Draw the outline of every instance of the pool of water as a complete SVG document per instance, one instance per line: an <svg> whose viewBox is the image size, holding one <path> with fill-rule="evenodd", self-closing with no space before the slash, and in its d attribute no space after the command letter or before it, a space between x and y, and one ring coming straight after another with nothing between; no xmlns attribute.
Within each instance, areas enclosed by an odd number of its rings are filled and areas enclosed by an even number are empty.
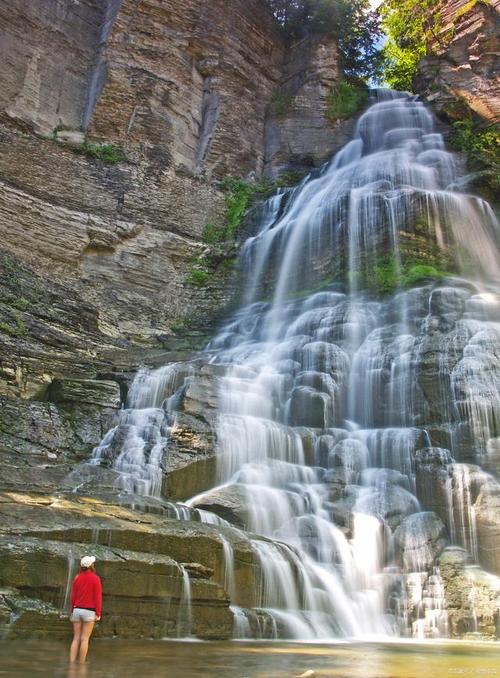
<svg viewBox="0 0 500 678"><path fill-rule="evenodd" d="M233 642L197 642L94 640L91 645L88 664L84 667L69 668L67 661L67 645L58 642L32 641L0 641L0 676L16 677L39 676L63 676L69 678L134 678L139 676L149 678L198 678L202 676L213 678L291 678L309 670L314 670L318 678L471 678L500 675L500 643L463 643L459 642L320 644Z"/></svg>

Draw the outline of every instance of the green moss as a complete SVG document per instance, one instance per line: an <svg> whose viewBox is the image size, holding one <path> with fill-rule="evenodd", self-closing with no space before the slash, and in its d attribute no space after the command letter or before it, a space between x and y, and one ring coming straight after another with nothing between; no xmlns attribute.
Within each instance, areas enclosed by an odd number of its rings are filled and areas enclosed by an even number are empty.
<svg viewBox="0 0 500 678"><path fill-rule="evenodd" d="M197 267L199 268L192 268L188 277L187 282L192 285L196 287L201 287L205 285L208 280L210 276L210 272L206 269Z"/></svg>
<svg viewBox="0 0 500 678"><path fill-rule="evenodd" d="M400 263L393 253L378 260L374 266L366 271L360 276L364 281L364 285L370 290L380 295L388 295L396 291L398 287L407 288L427 279L439 279L452 275L453 271L442 268L435 264L430 264L426 257L406 260Z"/></svg>
<svg viewBox="0 0 500 678"><path fill-rule="evenodd" d="M11 323L0 322L0 331L14 337L20 337L26 335L26 327L24 322L19 312L15 311L13 315Z"/></svg>
<svg viewBox="0 0 500 678"><path fill-rule="evenodd" d="M120 147L111 143L105 143L101 144L85 141L82 147L82 151L87 155L107 164L116 164L125 160L125 155Z"/></svg>
<svg viewBox="0 0 500 678"><path fill-rule="evenodd" d="M59 122L54 128L52 132L52 136L54 140L58 140L57 139L58 132L63 131L72 131L70 130L74 129L67 125L63 124L61 120Z"/></svg>
<svg viewBox="0 0 500 678"><path fill-rule="evenodd" d="M464 5L457 9L454 15L454 19L455 21L459 18L467 13L471 10L477 5L480 4L487 5L491 5L491 0L470 0L464 4Z"/></svg>
<svg viewBox="0 0 500 678"><path fill-rule="evenodd" d="M11 255L4 251L0 251L0 273L2 268L5 272L9 274L15 274L19 269L17 262Z"/></svg>
<svg viewBox="0 0 500 678"><path fill-rule="evenodd" d="M249 182L230 176L224 178L221 182L221 187L224 192L225 211L220 224L213 222L208 222L204 228L202 235L202 242L210 246L206 254L194 256L193 267L186 281L190 284L199 287L203 287L216 270L226 274L234 268L237 260L234 254L235 241L246 212L255 200L265 198L280 188L298 183L304 176L304 172L290 172L284 173L273 182L265 178L255 182Z"/></svg>
<svg viewBox="0 0 500 678"><path fill-rule="evenodd" d="M22 297L14 299L10 303L10 305L14 307L21 311L25 311L29 308L30 304L30 302L26 299Z"/></svg>
<svg viewBox="0 0 500 678"><path fill-rule="evenodd" d="M225 233L224 229L219 227L213 222L209 222L205 227L202 234L202 241L207 244L213 244L221 242L224 238Z"/></svg>
<svg viewBox="0 0 500 678"><path fill-rule="evenodd" d="M375 289L379 294L384 295L392 292L397 288L401 275L400 266L394 255L390 255L384 259L378 262L373 268L373 277L367 279L371 282L371 287Z"/></svg>
<svg viewBox="0 0 500 678"><path fill-rule="evenodd" d="M345 81L342 81L330 91L327 100L328 107L327 112L327 117L332 121L349 118L356 114L366 103L368 99L368 91L365 85L361 82L357 83Z"/></svg>
<svg viewBox="0 0 500 678"><path fill-rule="evenodd" d="M279 91L276 91L272 94L269 106L269 113L273 116L279 118L285 117L289 110L292 98L290 96Z"/></svg>
<svg viewBox="0 0 500 678"><path fill-rule="evenodd" d="M225 219L225 239L227 240L234 237L242 221L244 215L248 206L250 196L255 190L251 183L229 177L223 183L225 193L225 204L226 208Z"/></svg>
<svg viewBox="0 0 500 678"><path fill-rule="evenodd" d="M470 117L453 123L454 131L450 141L453 148L466 154L470 170L481 172L481 182L475 187L487 198L497 202L500 188L500 130L498 125L492 125L486 128L480 128Z"/></svg>
<svg viewBox="0 0 500 678"><path fill-rule="evenodd" d="M176 334L181 333L185 331L191 327L193 323L193 319L189 316L185 316L180 318L171 324L171 330Z"/></svg>
<svg viewBox="0 0 500 678"><path fill-rule="evenodd" d="M411 264L402 277L402 279L404 286L409 287L425 279L438 279L446 277L450 275L450 272L441 270L432 265L422 264Z"/></svg>

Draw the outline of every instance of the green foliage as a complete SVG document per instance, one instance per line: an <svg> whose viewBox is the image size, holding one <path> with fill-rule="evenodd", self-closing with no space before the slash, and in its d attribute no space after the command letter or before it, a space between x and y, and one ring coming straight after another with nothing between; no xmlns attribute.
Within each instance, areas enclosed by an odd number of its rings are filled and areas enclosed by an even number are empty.
<svg viewBox="0 0 500 678"><path fill-rule="evenodd" d="M348 76L371 77L377 74L379 65L377 43L381 34L378 14L371 10L369 0L266 0L288 38L293 41L312 34L329 35L338 43L344 73Z"/></svg>
<svg viewBox="0 0 500 678"><path fill-rule="evenodd" d="M10 305L17 309L21 311L25 311L29 308L30 302L26 299L22 297L18 298L16 298L11 301Z"/></svg>
<svg viewBox="0 0 500 678"><path fill-rule="evenodd" d="M334 121L348 118L356 114L366 103L368 99L368 89L362 84L356 84L352 82L342 81L332 89L327 100L328 105L327 116L329 119Z"/></svg>
<svg viewBox="0 0 500 678"><path fill-rule="evenodd" d="M399 264L394 256L389 256L384 259L379 261L373 268L373 278L371 278L371 285L379 294L384 295L390 293L396 289L401 275Z"/></svg>
<svg viewBox="0 0 500 678"><path fill-rule="evenodd" d="M497 125L493 125L483 130L477 127L471 119L467 119L456 121L453 125L454 131L451 141L452 146L456 149L464 152L473 160L480 162L486 162L492 164L500 164L500 131Z"/></svg>
<svg viewBox="0 0 500 678"><path fill-rule="evenodd" d="M398 261L393 253L378 259L376 263L371 270L365 271L362 276L365 281L365 286L379 295L387 295L392 293L400 287L405 288L410 287L426 279L438 279L453 275L451 271L441 269L437 265L426 263L422 257L418 260L407 260L403 262Z"/></svg>
<svg viewBox="0 0 500 678"><path fill-rule="evenodd" d="M449 276L450 273L439 269L432 265L422 264L411 264L402 277L403 286L410 287L420 281L431 278L432 279L437 279Z"/></svg>
<svg viewBox="0 0 500 678"><path fill-rule="evenodd" d="M255 190L252 184L232 177L227 177L222 184L225 191L225 203L226 209L225 220L226 224L225 229L225 240L232 239L235 235L241 223L246 210L248 206L250 196Z"/></svg>
<svg viewBox="0 0 500 678"><path fill-rule="evenodd" d="M193 318L189 316L184 316L179 318L171 324L170 328L175 334L184 332L190 328L193 324Z"/></svg>
<svg viewBox="0 0 500 678"><path fill-rule="evenodd" d="M0 322L0 331L9 335L13 337L20 337L26 335L26 327L24 322L19 312L15 310L12 314L12 319L11 323Z"/></svg>
<svg viewBox="0 0 500 678"><path fill-rule="evenodd" d="M213 222L208 222L204 228L202 235L202 241L206 244L210 244L210 245L218 243L222 241L225 234L225 230L220 228Z"/></svg>
<svg viewBox="0 0 500 678"><path fill-rule="evenodd" d="M121 148L111 143L97 144L86 140L82 146L82 151L89 156L97 159L106 164L116 164L125 160L125 156Z"/></svg>
<svg viewBox="0 0 500 678"><path fill-rule="evenodd" d="M197 267L193 267L187 280L187 282L193 286L198 287L203 287L208 280L210 276L210 272L206 269L198 265Z"/></svg>
<svg viewBox="0 0 500 678"><path fill-rule="evenodd" d="M186 282L197 287L203 287L209 280L213 272L217 270L224 274L230 272L236 264L234 253L235 238L242 223L244 215L251 204L257 197L263 198L282 187L297 183L303 178L305 172L285 172L275 182L264 179L252 183L229 176L225 177L221 183L221 187L224 192L225 209L221 225L211 222L207 223L202 234L203 243L210 246L205 253L194 258L192 268Z"/></svg>
<svg viewBox="0 0 500 678"><path fill-rule="evenodd" d="M269 106L269 111L272 116L279 118L286 116L287 112L288 112L291 100L291 97L279 91L273 92Z"/></svg>
<svg viewBox="0 0 500 678"><path fill-rule="evenodd" d="M482 173L483 188L489 189L493 199L497 199L500 188L500 131L498 125L493 125L485 129L481 129L470 119L463 119L453 123L454 131L450 141L453 148L466 154L471 169Z"/></svg>
<svg viewBox="0 0 500 678"><path fill-rule="evenodd" d="M385 0L379 10L382 20L382 26L388 37L382 51L384 79L387 84L396 89L412 91L412 80L416 73L418 63L428 52L429 45L432 39L436 39L439 28L439 13L433 11L436 6L435 0Z"/></svg>

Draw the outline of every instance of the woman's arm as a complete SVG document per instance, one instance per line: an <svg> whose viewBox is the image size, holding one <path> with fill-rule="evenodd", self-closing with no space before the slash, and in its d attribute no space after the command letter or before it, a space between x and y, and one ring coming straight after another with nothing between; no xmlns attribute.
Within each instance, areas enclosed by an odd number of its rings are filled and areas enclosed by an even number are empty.
<svg viewBox="0 0 500 678"><path fill-rule="evenodd" d="M76 592L75 590L76 576L74 580L73 580L70 597L70 612L72 613L74 608L75 602Z"/></svg>
<svg viewBox="0 0 500 678"><path fill-rule="evenodd" d="M99 621L102 611L102 587L100 578L97 575L95 579L94 590L95 602L96 616Z"/></svg>

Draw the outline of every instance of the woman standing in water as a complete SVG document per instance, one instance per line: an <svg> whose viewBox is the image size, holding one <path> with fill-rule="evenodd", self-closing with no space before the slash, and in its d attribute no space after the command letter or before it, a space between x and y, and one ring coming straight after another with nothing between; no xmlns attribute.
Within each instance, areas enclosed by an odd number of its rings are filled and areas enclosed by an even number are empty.
<svg viewBox="0 0 500 678"><path fill-rule="evenodd" d="M75 663L78 659L81 664L85 662L88 650L89 640L93 630L95 622L100 620L102 607L102 593L101 580L95 572L94 565L96 558L92 556L83 556L80 562L80 572L74 579L71 592L71 619L74 634L70 649L70 662Z"/></svg>

